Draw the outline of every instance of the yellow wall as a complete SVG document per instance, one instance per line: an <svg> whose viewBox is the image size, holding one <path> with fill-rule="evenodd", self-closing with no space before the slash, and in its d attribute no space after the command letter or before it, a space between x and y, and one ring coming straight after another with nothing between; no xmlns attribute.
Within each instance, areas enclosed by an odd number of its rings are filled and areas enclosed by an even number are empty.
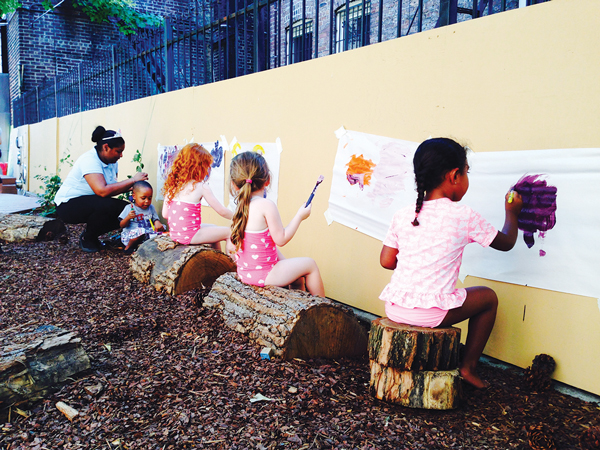
<svg viewBox="0 0 600 450"><path fill-rule="evenodd" d="M502 151L581 147L600 147L600 82L600 32L600 2L593 0L558 0L427 32L311 61L209 85L174 92L60 119L58 127L59 156L67 146L74 157L91 147L90 134L97 123L112 129L121 128L127 143L126 155L120 163L122 176L133 172L135 164L129 162L137 148L142 152L151 183L156 184L157 144L182 144L184 139L200 141L237 137L239 142L273 142L280 136L283 148L279 190L279 206L284 223L289 221L310 192L319 173L326 177L314 201L312 217L303 223L296 237L282 250L286 256L310 255L320 264L327 296L377 314L384 314L378 296L392 274L378 266L381 242L335 223L328 227L323 215L328 206L328 197L337 142L333 131L344 125L347 129L419 142L431 136L453 136L477 151ZM557 362L556 379L600 395L600 311L596 300L467 277L465 285L482 284L494 287L501 301L498 321L485 353L521 367L529 366L535 355L548 352ZM207 222L227 224L211 210L203 216ZM43 131L44 123L29 127L32 137ZM42 150L33 148L37 139L32 139L32 159Z"/></svg>
<svg viewBox="0 0 600 450"><path fill-rule="evenodd" d="M29 142L30 154L28 176L28 182L29 190L36 192L43 192L43 182L35 178L37 176L51 176L55 174L58 162L57 153L57 129L58 119L54 118L43 121L36 125L34 133L29 134Z"/></svg>

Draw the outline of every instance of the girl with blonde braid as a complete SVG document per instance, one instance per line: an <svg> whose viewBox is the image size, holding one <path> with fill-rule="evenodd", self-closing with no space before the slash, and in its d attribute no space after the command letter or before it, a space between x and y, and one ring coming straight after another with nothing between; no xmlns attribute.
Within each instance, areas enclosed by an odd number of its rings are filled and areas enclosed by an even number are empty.
<svg viewBox="0 0 600 450"><path fill-rule="evenodd" d="M324 296L324 287L318 267L313 259L306 257L300 257L285 259L278 250L276 246L283 246L289 242L298 230L300 223L311 215L311 207L302 205L290 223L284 228L276 204L266 198L265 191L271 180L268 166L262 155L254 152L245 152L237 155L232 159L230 168L231 192L236 198L237 207L233 217L231 231L231 244L235 253L238 275L244 283L259 286L271 285L278 286L288 286L304 276L307 290L314 296Z"/></svg>

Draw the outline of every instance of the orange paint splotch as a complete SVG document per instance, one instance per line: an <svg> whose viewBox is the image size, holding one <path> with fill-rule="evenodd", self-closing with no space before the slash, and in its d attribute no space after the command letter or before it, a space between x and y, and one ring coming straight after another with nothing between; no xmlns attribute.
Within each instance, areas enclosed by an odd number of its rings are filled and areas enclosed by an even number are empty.
<svg viewBox="0 0 600 450"><path fill-rule="evenodd" d="M371 160L367 159L362 155L352 155L350 160L346 165L348 168L346 172L347 180L351 185L358 184L361 190L363 189L365 185L369 185L373 170L377 166Z"/></svg>

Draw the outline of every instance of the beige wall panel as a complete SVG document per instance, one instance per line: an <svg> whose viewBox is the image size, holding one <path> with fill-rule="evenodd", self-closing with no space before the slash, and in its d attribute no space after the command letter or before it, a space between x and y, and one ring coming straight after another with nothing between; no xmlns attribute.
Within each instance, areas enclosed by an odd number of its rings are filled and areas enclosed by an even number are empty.
<svg viewBox="0 0 600 450"><path fill-rule="evenodd" d="M342 125L352 130L420 142L430 136L451 136L479 151L500 151L584 147L600 147L600 82L600 32L600 2L593 0L557 0L547 3L487 17L261 73L148 98L61 119L60 152L68 134L72 146L79 134L83 151L91 148L90 135L96 124L115 129L121 128L127 143L126 152L120 163L122 178L136 167L130 160L139 148L152 184L156 184L157 144L184 144L184 140L211 141L223 134L229 142L234 136L241 142L274 142L279 136L282 144L279 209L286 224L309 195L319 174L326 176L313 202L312 216L302 224L295 238L281 250L287 256L312 256L321 268L327 296L381 316L384 307L377 297L392 275L378 265L381 242L338 224L327 225L322 213L326 212L337 142L334 131ZM483 284L494 287L500 299L499 318L485 353L521 367L529 366L535 354L548 353L557 360L557 379L600 395L600 334L600 311L596 300L467 277L466 284ZM202 219L210 223L227 223L206 207Z"/></svg>
<svg viewBox="0 0 600 450"><path fill-rule="evenodd" d="M29 191L41 194L45 191L45 187L42 181L34 177L39 176L53 176L56 172L58 157L58 143L57 139L58 133L58 119L52 118L30 126L29 137L29 142L31 153L28 175L28 187Z"/></svg>
<svg viewBox="0 0 600 450"><path fill-rule="evenodd" d="M558 380L585 390L599 394L598 377L600 354L600 305L597 299L491 281L468 276L464 286L486 285L495 290L499 298L499 310L494 330L486 347L485 353L521 367L529 367L536 355L543 353L549 354L555 358L557 367L553 377ZM465 322L460 325L463 330L463 342L467 331Z"/></svg>

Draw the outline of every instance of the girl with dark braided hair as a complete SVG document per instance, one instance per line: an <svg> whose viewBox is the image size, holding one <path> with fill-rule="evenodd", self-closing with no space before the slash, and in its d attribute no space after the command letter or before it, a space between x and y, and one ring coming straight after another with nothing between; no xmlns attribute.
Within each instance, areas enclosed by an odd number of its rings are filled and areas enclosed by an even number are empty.
<svg viewBox="0 0 600 450"><path fill-rule="evenodd" d="M472 241L504 252L513 248L518 235L517 218L522 206L521 196L517 192L507 193L505 197L505 221L502 231L498 231L477 213L467 206L457 204L464 196L469 186L466 149L451 139L436 138L425 141L417 148L413 161L418 196L416 206L405 207L395 214L382 248L380 262L383 267L394 271L391 281L382 292L380 299L386 302L386 314L390 320L415 326L436 327L447 327L469 319L468 332L464 354L459 369L462 380L477 388L483 388L489 385L477 375L476 364L483 351L494 325L498 302L495 292L487 287L456 288L464 247Z"/></svg>

